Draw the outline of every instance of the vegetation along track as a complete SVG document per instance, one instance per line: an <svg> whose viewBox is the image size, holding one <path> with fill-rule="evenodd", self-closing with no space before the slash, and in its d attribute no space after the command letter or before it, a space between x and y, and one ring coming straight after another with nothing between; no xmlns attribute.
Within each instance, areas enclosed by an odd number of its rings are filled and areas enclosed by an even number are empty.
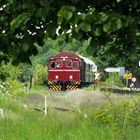
<svg viewBox="0 0 140 140"><path fill-rule="evenodd" d="M140 93L140 89L124 89L110 88L100 88L100 91L107 92L109 92L121 94L133 94Z"/></svg>
<svg viewBox="0 0 140 140"><path fill-rule="evenodd" d="M72 110L76 108L81 108L82 106L89 107L103 107L109 102L118 103L123 100L127 100L131 99L133 95L131 96L127 96L124 94L111 94L111 92L104 92L97 90L92 90L80 89L76 89L78 90L68 91L48 91L49 94L37 93L30 93L26 95L25 100L26 104L35 106L36 107L44 107L44 97L47 96L47 104L48 108L60 108Z"/></svg>

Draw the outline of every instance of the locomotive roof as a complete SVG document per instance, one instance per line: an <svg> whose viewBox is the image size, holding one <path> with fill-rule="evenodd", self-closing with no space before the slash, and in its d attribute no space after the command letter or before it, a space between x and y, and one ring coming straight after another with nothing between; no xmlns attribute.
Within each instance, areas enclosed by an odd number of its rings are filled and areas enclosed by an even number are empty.
<svg viewBox="0 0 140 140"><path fill-rule="evenodd" d="M93 69L97 70L97 67L93 61L87 58L80 55L74 54L76 53L68 52L61 52L57 54L52 58L68 57L71 58L76 58L81 59L79 58L83 59L86 64L88 64L93 65Z"/></svg>

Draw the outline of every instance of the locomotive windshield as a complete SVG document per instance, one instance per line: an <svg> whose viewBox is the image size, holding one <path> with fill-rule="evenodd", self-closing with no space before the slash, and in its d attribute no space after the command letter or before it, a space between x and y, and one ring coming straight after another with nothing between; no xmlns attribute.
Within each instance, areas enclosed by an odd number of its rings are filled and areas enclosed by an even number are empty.
<svg viewBox="0 0 140 140"><path fill-rule="evenodd" d="M57 68L59 68L63 66L62 60L60 59L58 59L57 62Z"/></svg>
<svg viewBox="0 0 140 140"><path fill-rule="evenodd" d="M67 66L67 67L71 67L72 65L72 60L71 59L67 59L67 64L66 62Z"/></svg>
<svg viewBox="0 0 140 140"><path fill-rule="evenodd" d="M51 61L50 64L50 68L55 68L56 66L56 65L55 61Z"/></svg>
<svg viewBox="0 0 140 140"><path fill-rule="evenodd" d="M73 68L78 68L79 66L78 62L76 61L74 61L73 64Z"/></svg>

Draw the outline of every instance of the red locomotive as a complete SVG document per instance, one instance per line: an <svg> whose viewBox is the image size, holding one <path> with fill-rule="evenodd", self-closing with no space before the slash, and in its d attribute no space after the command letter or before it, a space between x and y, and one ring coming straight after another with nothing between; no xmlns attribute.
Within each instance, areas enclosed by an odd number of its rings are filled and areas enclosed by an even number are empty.
<svg viewBox="0 0 140 140"><path fill-rule="evenodd" d="M52 58L48 61L48 84L50 89L55 90L71 90L84 86L89 85L89 84L94 82L94 72L98 71L97 70L97 66L94 63L93 61L89 60L90 59L78 55L71 52L62 52L58 54L57 54Z"/></svg>

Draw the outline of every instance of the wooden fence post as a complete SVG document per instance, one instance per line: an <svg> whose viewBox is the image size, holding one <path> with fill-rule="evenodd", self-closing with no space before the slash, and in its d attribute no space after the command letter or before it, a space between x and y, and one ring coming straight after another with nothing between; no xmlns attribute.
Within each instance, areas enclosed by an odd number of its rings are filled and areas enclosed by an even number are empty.
<svg viewBox="0 0 140 140"><path fill-rule="evenodd" d="M45 109L44 113L45 111L45 116L47 116L48 112L47 101L47 97L45 95Z"/></svg>

